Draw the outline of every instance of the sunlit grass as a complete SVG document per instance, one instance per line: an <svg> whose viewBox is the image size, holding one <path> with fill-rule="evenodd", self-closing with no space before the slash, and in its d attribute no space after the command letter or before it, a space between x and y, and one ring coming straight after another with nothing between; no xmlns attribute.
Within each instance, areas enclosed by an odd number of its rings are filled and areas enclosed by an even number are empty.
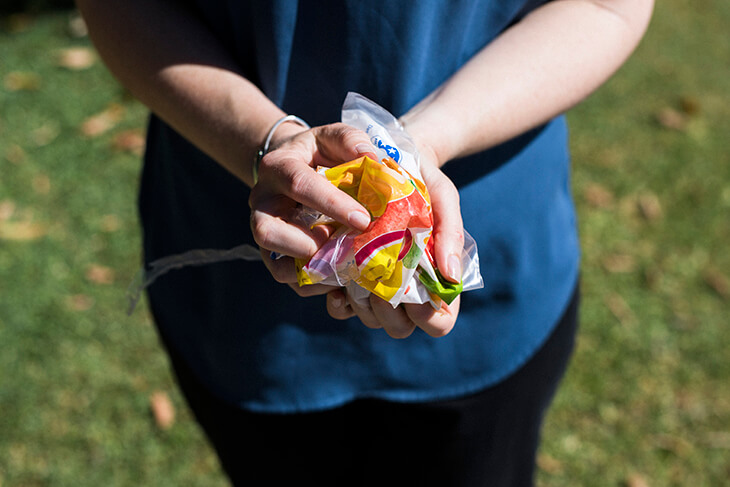
<svg viewBox="0 0 730 487"><path fill-rule="evenodd" d="M635 56L604 88L571 113L574 184L583 249L583 288L582 327L575 358L546 422L539 480L541 486L724 486L730 476L730 398L727 324L730 309L730 167L726 139L730 129L728 63L730 59L730 3L718 1L667 0L659 3L651 31ZM98 61L80 70L58 65L58 51L70 47L89 48L88 40L74 31L71 11L0 20L0 406L0 486L39 485L223 485L216 461L177 393L147 314L141 306L130 318L125 315L124 291L139 265L139 235L135 204L145 110L124 92ZM159 429L150 413L149 398L156 391L166 392L177 409L176 421L170 429Z"/></svg>

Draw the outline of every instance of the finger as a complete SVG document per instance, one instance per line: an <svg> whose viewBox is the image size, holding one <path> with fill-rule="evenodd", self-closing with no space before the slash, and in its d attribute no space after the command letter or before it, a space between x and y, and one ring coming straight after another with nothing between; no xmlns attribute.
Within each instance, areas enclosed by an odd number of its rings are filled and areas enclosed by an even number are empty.
<svg viewBox="0 0 730 487"><path fill-rule="evenodd" d="M313 155L300 151L282 149L269 153L262 159L259 171L259 182L252 192L251 197L252 208L257 208L267 196L265 189L270 193L281 193L296 202L309 207L333 218L339 222L361 231L366 230L370 222L370 216L367 210L353 198L337 188L309 165L308 161Z"/></svg>
<svg viewBox="0 0 730 487"><path fill-rule="evenodd" d="M429 335L433 337L442 337L449 333L454 327L460 306L460 297L457 297L449 306L443 301L440 310L434 310L430 304L406 304L403 306L407 315L411 321Z"/></svg>
<svg viewBox="0 0 730 487"><path fill-rule="evenodd" d="M366 298L363 302L359 302L353 299L351 296L347 295L347 301L351 308L365 326L369 328L378 329L383 327L383 326L374 314L370 306L369 300Z"/></svg>
<svg viewBox="0 0 730 487"><path fill-rule="evenodd" d="M331 217L341 223L357 230L365 232L371 221L369 212L356 200L330 183L326 178L310 169L302 168L292 178L290 187L286 191L288 196L298 202Z"/></svg>
<svg viewBox="0 0 730 487"><path fill-rule="evenodd" d="M291 283L287 285L289 285L295 293L301 297L310 297L328 294L334 289L338 289L335 287L330 285L322 284L308 284L300 287L298 283Z"/></svg>
<svg viewBox="0 0 730 487"><path fill-rule="evenodd" d="M401 339L410 336L416 328L416 324L411 320L404 309L399 306L395 308L388 302L372 294L370 300L371 307L374 315L382 325L387 334L391 337Z"/></svg>
<svg viewBox="0 0 730 487"><path fill-rule="evenodd" d="M461 258L463 247L464 233L460 207L458 190L445 174L437 168L426 164L424 168L424 179L430 193L434 222L432 238L434 243L434 257L437 267L445 278L450 281L456 283L461 282L462 272Z"/></svg>
<svg viewBox="0 0 730 487"><path fill-rule="evenodd" d="M343 320L355 316L355 313L347 301L347 298L342 288L338 288L329 292L328 291L326 304L329 315L334 319Z"/></svg>
<svg viewBox="0 0 730 487"><path fill-rule="evenodd" d="M289 285L300 297L309 297L326 294L337 288L333 286L324 284L309 284L302 286L299 285L294 259L287 256L277 258L272 255L271 251L264 249L260 249L264 264L277 282Z"/></svg>
<svg viewBox="0 0 730 487"><path fill-rule="evenodd" d="M320 127L315 131L315 135L318 151L315 161L320 165L329 166L333 166L344 162L348 162L363 156L367 156L374 160L377 160L377 155L368 135L363 131L342 123L336 123Z"/></svg>
<svg viewBox="0 0 730 487"><path fill-rule="evenodd" d="M264 248L280 254L298 258L307 259L315 254L320 244L309 230L296 225L290 224L270 210L253 210L251 214L250 223L254 239L260 248Z"/></svg>
<svg viewBox="0 0 730 487"><path fill-rule="evenodd" d="M298 280L294 260L292 257L285 256L278 258L272 255L272 252L266 249L261 249L262 260L263 260L265 266L277 282L285 284L297 284Z"/></svg>

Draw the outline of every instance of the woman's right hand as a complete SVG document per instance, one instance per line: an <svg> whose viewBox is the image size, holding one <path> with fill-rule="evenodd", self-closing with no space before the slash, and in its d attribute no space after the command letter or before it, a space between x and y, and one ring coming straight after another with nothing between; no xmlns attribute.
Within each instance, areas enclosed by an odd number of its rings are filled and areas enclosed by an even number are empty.
<svg viewBox="0 0 730 487"><path fill-rule="evenodd" d="M357 201L333 185L315 170L319 166L331 167L366 155L375 159L374 150L366 133L342 123L336 123L303 130L298 124L284 123L277 130L272 145L273 149L262 158L258 171L258 180L252 189L249 200L251 211L251 226L254 238L261 249L265 264L277 281L288 284L300 295L307 296L324 293L333 288L326 286L307 286L298 288L293 258L308 259L325 243L330 234L329 227L321 226L310 229L298 223L296 217L297 209L301 206L312 208L356 230L365 231L370 223L370 213ZM270 256L272 252L280 253L281 258L273 260Z"/></svg>

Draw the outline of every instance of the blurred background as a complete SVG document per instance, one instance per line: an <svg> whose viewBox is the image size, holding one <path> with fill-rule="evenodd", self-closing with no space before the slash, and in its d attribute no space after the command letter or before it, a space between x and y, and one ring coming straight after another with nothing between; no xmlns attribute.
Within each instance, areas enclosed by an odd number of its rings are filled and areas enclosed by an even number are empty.
<svg viewBox="0 0 730 487"><path fill-rule="evenodd" d="M730 159L727 140L730 129L730 3L725 0L660 0L647 36L634 56L608 84L571 113L574 185L583 249L583 290L582 327L574 360L548 417L539 459L539 486L730 486L730 298ZM135 204L146 111L114 81L96 55L86 35L85 27L69 1L0 0L0 487L38 486L225 485L214 457L176 390L144 304L127 317L125 291L139 268L140 247Z"/></svg>

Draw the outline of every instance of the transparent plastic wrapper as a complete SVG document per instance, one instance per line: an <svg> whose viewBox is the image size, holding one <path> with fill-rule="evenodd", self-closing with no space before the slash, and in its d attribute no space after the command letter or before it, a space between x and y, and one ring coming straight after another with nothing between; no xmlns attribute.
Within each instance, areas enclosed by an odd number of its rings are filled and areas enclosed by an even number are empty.
<svg viewBox="0 0 730 487"><path fill-rule="evenodd" d="M446 281L436 267L432 249L433 216L429 194L422 178L415 144L396 118L375 103L356 93L349 93L343 105L342 122L367 132L376 150L379 161L364 157L330 168L318 168L319 172L336 186L360 202L371 214L372 222L366 231L361 233L338 224L327 217L307 208L302 209L301 218L310 225L327 224L335 226L337 230L310 260L296 261L299 286L318 283L346 287L351 298L362 302L372 293L387 301L394 307L402 303L430 304L438 310L444 300L448 305L463 291L481 288L483 284L480 272L476 244L466 231L462 255L463 282L456 284Z"/></svg>
<svg viewBox="0 0 730 487"><path fill-rule="evenodd" d="M229 249L197 249L164 257L151 262L148 269L143 268L139 270L127 289L126 295L128 303L127 315L131 315L140 299L143 291L161 276L172 270L195 265L202 265L229 261L234 260L261 261L260 249L248 244L243 244Z"/></svg>
<svg viewBox="0 0 730 487"><path fill-rule="evenodd" d="M341 121L364 131L370 136L380 162L365 157L331 168L319 168L318 172L359 201L370 211L373 219L367 231L361 233L337 224L327 216L308 208L301 208L297 221L308 226L324 224L338 226L332 236L308 262L296 261L299 285L319 283L345 287L353 299L363 303L372 292L395 306L401 303L430 303L438 310L443 300L450 304L461 292L483 287L476 244L466 230L462 260L462 282L457 285L444 280L436 267L433 257L431 236L433 224L429 194L420 174L418 155L413 142L396 118L376 104L357 93L349 93L343 105ZM169 271L186 267L234 260L261 261L260 250L248 243L229 249L197 249L161 258L150 263L148 268L141 269L127 290L128 314L132 313L144 289Z"/></svg>

